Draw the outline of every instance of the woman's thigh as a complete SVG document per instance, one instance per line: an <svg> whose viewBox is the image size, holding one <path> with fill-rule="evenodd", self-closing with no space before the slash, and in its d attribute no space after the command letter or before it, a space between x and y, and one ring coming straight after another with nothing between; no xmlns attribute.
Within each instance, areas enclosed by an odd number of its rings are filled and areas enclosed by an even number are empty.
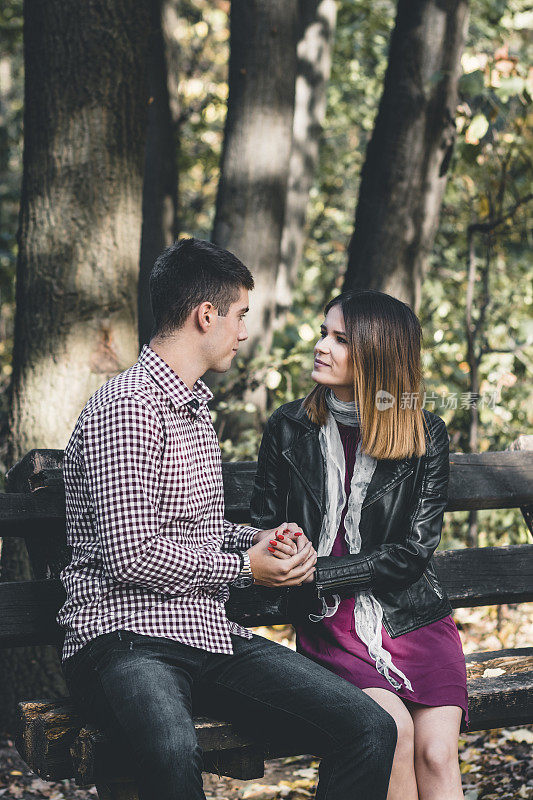
<svg viewBox="0 0 533 800"><path fill-rule="evenodd" d="M393 717L396 723L398 734L398 746L413 748L414 729L412 717L402 699L386 689L371 687L363 690L365 694L369 696Z"/></svg>

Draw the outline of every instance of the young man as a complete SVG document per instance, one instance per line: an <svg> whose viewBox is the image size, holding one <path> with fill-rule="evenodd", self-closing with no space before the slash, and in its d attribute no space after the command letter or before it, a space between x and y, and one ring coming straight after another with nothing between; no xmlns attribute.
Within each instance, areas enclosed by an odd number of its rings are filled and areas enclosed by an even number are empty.
<svg viewBox="0 0 533 800"><path fill-rule="evenodd" d="M156 262L149 281L155 326L150 344L143 347L137 363L102 386L84 407L67 447L64 462L68 540L72 547L72 561L61 574L68 598L57 619L67 629L63 653L65 677L74 700L131 753L141 800L200 800L205 797L202 788L202 761L192 718L192 704L203 700L204 708L280 741L290 739L307 752L322 756L318 795L323 800L385 800L396 737L394 721L357 688L294 652L253 634L225 617L230 582L255 580L265 586L293 586L312 579L317 554L302 534L296 554L285 560L273 558L267 549L275 531L262 531L225 522L220 452L207 405L212 395L200 378L207 370L226 371L246 334L244 318L254 280L246 267L233 255L209 243L191 239L174 243ZM290 526L291 537L300 531Z"/></svg>

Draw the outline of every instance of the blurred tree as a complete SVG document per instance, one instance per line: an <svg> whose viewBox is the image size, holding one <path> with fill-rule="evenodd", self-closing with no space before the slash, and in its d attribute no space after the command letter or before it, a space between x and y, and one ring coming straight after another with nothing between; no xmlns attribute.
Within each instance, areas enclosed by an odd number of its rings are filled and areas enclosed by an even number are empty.
<svg viewBox="0 0 533 800"><path fill-rule="evenodd" d="M64 447L87 397L109 377L130 365L137 357L137 284L142 216L142 187L147 96L144 81L149 23L148 0L132 5L124 0L111 0L103 5L50 0L25 4L24 41L25 68L24 163L18 248L16 310L8 463L13 463L33 447ZM15 695L37 696L58 690L56 662L48 649L0 651L0 707L12 713ZM2 546L2 580L27 578L29 571L22 541L7 539Z"/></svg>
<svg viewBox="0 0 533 800"><path fill-rule="evenodd" d="M302 255L306 234L306 219L310 190L314 182L318 160L320 137L325 119L327 86L331 69L331 59L337 13L336 0L300 0L298 12L299 38L297 49L297 67L292 146L291 150L284 224L281 242L281 259L278 273L276 291L278 326L283 317L279 312L290 307L297 271Z"/></svg>
<svg viewBox="0 0 533 800"><path fill-rule="evenodd" d="M2 51L0 57L0 486L3 485L3 472L6 466L7 449L9 384L11 374L12 336L14 309L16 257L16 234L20 201L20 187L22 172L23 63L22 44L22 0L10 0L0 6L0 32L2 39Z"/></svg>
<svg viewBox="0 0 533 800"><path fill-rule="evenodd" d="M398 297L418 310L427 257L433 244L455 136L455 113L460 63L467 28L468 0L399 0L395 26L392 34L383 92L372 136L368 146L362 173L353 235L349 247L349 257L344 288L375 288Z"/></svg>
<svg viewBox="0 0 533 800"><path fill-rule="evenodd" d="M256 288L251 297L252 312L247 321L249 339L244 348L245 353L252 353L259 341L269 348L275 305L275 287L280 259L281 238L285 216L287 181L291 148L296 74L297 18L298 0L232 0L230 22L231 28L228 107L213 235L213 241L234 253L249 266L254 276Z"/></svg>
<svg viewBox="0 0 533 800"><path fill-rule="evenodd" d="M148 88L149 92L148 119L143 194L143 218L138 293L138 318L140 347L149 340L153 322L149 293L149 275L156 258L176 237L178 232L177 208L178 178L177 164L178 147L179 100L177 91L179 64L179 44L176 36L177 0L151 0L151 13L150 44L148 60Z"/></svg>

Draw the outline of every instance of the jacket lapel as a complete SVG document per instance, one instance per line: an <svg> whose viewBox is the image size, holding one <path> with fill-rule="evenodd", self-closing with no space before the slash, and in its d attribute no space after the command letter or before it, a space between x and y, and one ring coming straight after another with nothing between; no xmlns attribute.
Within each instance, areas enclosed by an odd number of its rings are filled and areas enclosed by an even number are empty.
<svg viewBox="0 0 533 800"><path fill-rule="evenodd" d="M393 488L414 472L414 463L412 459L407 458L399 461L383 459L378 461L367 491L362 507L363 509L375 502L387 492Z"/></svg>
<svg viewBox="0 0 533 800"><path fill-rule="evenodd" d="M283 451L283 457L287 460L302 482L322 513L325 502L325 477L323 460L318 437L318 430L302 430L302 435L290 447Z"/></svg>
<svg viewBox="0 0 533 800"><path fill-rule="evenodd" d="M325 503L325 472L319 440L318 433L319 428L310 421L302 407L296 409L287 409L286 416L301 424L301 433L288 449L283 451L283 457L287 460L323 514ZM414 472L415 464L415 459L407 458L399 461L383 459L378 461L366 494L362 509L372 504Z"/></svg>

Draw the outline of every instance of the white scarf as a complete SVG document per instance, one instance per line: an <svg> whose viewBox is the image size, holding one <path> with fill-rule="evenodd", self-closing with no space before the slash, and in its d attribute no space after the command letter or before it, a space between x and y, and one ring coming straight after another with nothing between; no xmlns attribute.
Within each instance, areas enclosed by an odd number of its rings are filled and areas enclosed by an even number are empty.
<svg viewBox="0 0 533 800"><path fill-rule="evenodd" d="M330 555L339 528L342 512L346 503L345 480L345 462L344 451L338 428L331 412L329 412L326 424L320 428L319 438L326 471L326 513L323 519L318 548L318 556L326 556ZM369 589L355 593L354 617L356 633L367 647L370 656L376 663L376 668L395 689L400 689L403 683L408 690L412 691L411 683L401 670L394 666L391 655L382 645L382 627L383 611L381 605ZM362 505L377 462L361 450L362 438L358 444L345 521L346 539L350 554L358 554L361 549L361 539L359 528ZM323 615L309 615L310 621L317 622L325 617L333 616L337 610L341 599L338 595L334 595L335 605L329 608L323 597ZM396 673L402 681L398 682L391 674Z"/></svg>

